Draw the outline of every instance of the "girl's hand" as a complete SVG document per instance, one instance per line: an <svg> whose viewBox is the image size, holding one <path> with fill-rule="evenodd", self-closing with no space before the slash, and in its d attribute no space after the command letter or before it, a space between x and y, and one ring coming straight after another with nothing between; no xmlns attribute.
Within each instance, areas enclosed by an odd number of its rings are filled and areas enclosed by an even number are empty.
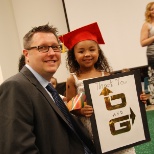
<svg viewBox="0 0 154 154"><path fill-rule="evenodd" d="M62 98L64 102L67 102L67 98L65 96Z"/></svg>
<svg viewBox="0 0 154 154"><path fill-rule="evenodd" d="M140 96L140 100L145 104L147 103L148 96L143 92Z"/></svg>
<svg viewBox="0 0 154 154"><path fill-rule="evenodd" d="M90 117L92 115L93 111L93 110L92 106L88 105L85 105L80 111L81 115L85 116L86 117Z"/></svg>

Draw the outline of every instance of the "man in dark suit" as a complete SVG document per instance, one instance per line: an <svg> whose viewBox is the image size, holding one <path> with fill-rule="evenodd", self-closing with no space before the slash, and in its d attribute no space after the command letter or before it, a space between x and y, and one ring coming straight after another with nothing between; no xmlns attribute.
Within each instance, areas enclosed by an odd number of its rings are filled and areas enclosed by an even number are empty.
<svg viewBox="0 0 154 154"><path fill-rule="evenodd" d="M88 153L95 153L94 146L82 124L75 117L71 117L72 120L73 130L70 126L64 115L60 110L53 100L53 98L46 88L51 78L56 71L59 66L61 62L61 56L60 47L57 35L57 30L52 26L46 25L42 25L44 26L35 27L24 36L24 48L23 53L26 59L26 64L19 73L11 77L5 81L0 85L0 154L85 154L85 144L89 151Z"/></svg>

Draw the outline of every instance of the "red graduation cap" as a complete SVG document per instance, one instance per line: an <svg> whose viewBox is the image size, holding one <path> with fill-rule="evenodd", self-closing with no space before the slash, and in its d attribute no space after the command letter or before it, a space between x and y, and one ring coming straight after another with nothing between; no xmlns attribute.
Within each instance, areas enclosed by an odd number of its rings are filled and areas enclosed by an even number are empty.
<svg viewBox="0 0 154 154"><path fill-rule="evenodd" d="M80 42L86 40L92 40L98 43L99 44L105 44L104 40L103 39L99 28L97 22L90 24L75 30L68 33L59 37L60 40L69 50L73 48L74 46L75 45Z"/></svg>

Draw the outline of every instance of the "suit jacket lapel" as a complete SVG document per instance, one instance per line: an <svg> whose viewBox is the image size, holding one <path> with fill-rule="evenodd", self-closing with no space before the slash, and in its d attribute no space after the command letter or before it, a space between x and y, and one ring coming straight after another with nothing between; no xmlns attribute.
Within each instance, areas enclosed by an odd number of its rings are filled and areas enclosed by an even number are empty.
<svg viewBox="0 0 154 154"><path fill-rule="evenodd" d="M53 101L52 99L47 92L42 86L39 82L27 67L22 67L24 68L20 71L29 81L29 83L30 81L32 85L33 84L38 90L39 91L40 91L47 101L48 104L49 102L49 104L58 114L67 124L68 125L69 125L66 119L63 114L56 105Z"/></svg>

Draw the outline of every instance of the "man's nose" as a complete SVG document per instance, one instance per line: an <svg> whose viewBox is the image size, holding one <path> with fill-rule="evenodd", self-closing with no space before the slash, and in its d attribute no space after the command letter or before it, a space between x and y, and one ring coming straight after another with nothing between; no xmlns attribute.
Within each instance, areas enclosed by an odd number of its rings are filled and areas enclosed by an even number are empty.
<svg viewBox="0 0 154 154"><path fill-rule="evenodd" d="M48 54L55 54L55 53L52 47L49 47Z"/></svg>

